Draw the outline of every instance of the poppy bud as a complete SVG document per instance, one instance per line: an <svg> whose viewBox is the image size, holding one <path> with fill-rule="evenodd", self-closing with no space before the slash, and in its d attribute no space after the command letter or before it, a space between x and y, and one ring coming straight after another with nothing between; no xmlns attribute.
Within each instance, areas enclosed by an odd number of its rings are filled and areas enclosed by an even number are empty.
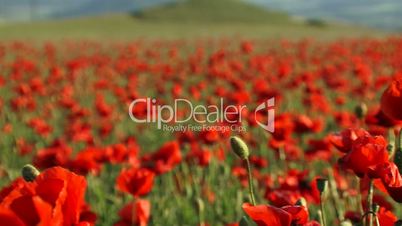
<svg viewBox="0 0 402 226"><path fill-rule="evenodd" d="M306 198L301 197L296 203L296 205L307 207L307 203L305 199Z"/></svg>
<svg viewBox="0 0 402 226"><path fill-rule="evenodd" d="M205 206L203 200L201 198L197 198L196 200L198 209L200 212L204 212Z"/></svg>
<svg viewBox="0 0 402 226"><path fill-rule="evenodd" d="M328 180L324 178L320 178L316 179L316 181L317 187L320 192L320 194L322 194L327 190L328 186Z"/></svg>
<svg viewBox="0 0 402 226"><path fill-rule="evenodd" d="M392 144L388 144L386 148L390 155L393 153L394 147Z"/></svg>
<svg viewBox="0 0 402 226"><path fill-rule="evenodd" d="M353 224L348 220L344 221L343 220L340 224L340 226L353 226Z"/></svg>
<svg viewBox="0 0 402 226"><path fill-rule="evenodd" d="M355 107L355 114L359 119L363 119L367 114L368 108L367 110L367 105L365 103L361 103Z"/></svg>
<svg viewBox="0 0 402 226"><path fill-rule="evenodd" d="M35 167L29 164L28 164L23 167L21 172L23 177L25 181L30 182L34 181L35 179L40 173Z"/></svg>
<svg viewBox="0 0 402 226"><path fill-rule="evenodd" d="M234 136L230 138L231 147L232 149L238 157L239 156L241 159L246 160L249 156L249 150L246 144L241 138Z"/></svg>

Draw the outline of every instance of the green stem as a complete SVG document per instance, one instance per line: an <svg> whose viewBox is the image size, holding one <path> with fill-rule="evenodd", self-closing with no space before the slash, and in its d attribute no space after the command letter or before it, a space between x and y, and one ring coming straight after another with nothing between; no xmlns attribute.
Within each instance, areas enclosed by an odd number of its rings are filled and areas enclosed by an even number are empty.
<svg viewBox="0 0 402 226"><path fill-rule="evenodd" d="M204 216L204 212L205 206L204 208L204 203L201 198L197 198L198 211L199 221L200 222L199 225L201 226L205 226Z"/></svg>
<svg viewBox="0 0 402 226"><path fill-rule="evenodd" d="M322 210L318 210L317 212L319 220L320 225L324 226L325 225L322 212L320 211Z"/></svg>
<svg viewBox="0 0 402 226"><path fill-rule="evenodd" d="M246 158L245 161L246 161L248 176L249 192L252 205L255 206L256 204L253 188L253 181L251 169L251 165L248 158Z"/></svg>
<svg viewBox="0 0 402 226"><path fill-rule="evenodd" d="M287 171L288 165L287 167L286 155L283 147L280 147L279 150L279 157L281 164L282 165L284 170Z"/></svg>
<svg viewBox="0 0 402 226"><path fill-rule="evenodd" d="M402 134L402 130L401 128L398 132L396 140L396 148L399 149L401 148L401 144Z"/></svg>
<svg viewBox="0 0 402 226"><path fill-rule="evenodd" d="M373 226L372 216L373 214L372 215L373 209L373 190L374 192L373 180L370 180L369 184L369 188L368 192L367 201L369 216L368 214L369 226Z"/></svg>
<svg viewBox="0 0 402 226"><path fill-rule="evenodd" d="M402 172L402 149L401 145L402 141L402 129L400 129L397 136L395 140L395 147L394 152L395 150L394 157L394 162L397 166L399 171Z"/></svg>
<svg viewBox="0 0 402 226"><path fill-rule="evenodd" d="M323 196L321 193L320 198L320 209L322 222L322 226L326 226L326 221L324 209Z"/></svg>
<svg viewBox="0 0 402 226"><path fill-rule="evenodd" d="M344 221L344 216L342 206L339 202L339 200L340 200L335 181L334 176L332 169L329 169L329 187L331 194L333 204L338 221L340 222Z"/></svg>

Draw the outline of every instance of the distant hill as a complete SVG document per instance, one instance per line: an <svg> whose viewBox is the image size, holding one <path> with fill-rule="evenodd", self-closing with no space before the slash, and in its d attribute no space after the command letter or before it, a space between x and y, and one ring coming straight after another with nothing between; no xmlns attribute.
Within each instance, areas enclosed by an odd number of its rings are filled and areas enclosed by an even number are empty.
<svg viewBox="0 0 402 226"><path fill-rule="evenodd" d="M257 5L246 2L242 0L181 0L160 5L139 11L136 11L132 14L138 19L151 21L191 23L197 22L226 23L272 23L281 24L290 22L291 18L285 12L272 11L265 8L258 7Z"/></svg>
<svg viewBox="0 0 402 226"><path fill-rule="evenodd" d="M161 5L166 4L170 2L174 2L176 0L146 0L148 1L140 0L96 0L96 2L89 0L85 0L80 4L67 10L63 10L53 13L52 17L63 18L67 18L77 16L82 16L102 14L106 12L108 13L131 12L141 11L141 10L157 5Z"/></svg>
<svg viewBox="0 0 402 226"><path fill-rule="evenodd" d="M0 19L11 21L22 21L51 19L70 18L103 14L108 13L118 13L136 11L157 5L175 1L176 0L67 0L69 1L61 0L0 0Z"/></svg>
<svg viewBox="0 0 402 226"><path fill-rule="evenodd" d="M293 15L309 18L317 18L344 21L348 23L356 23L361 25L381 28L402 29L402 1L398 0L313 0L306 1L295 0L243 0L267 9L281 10ZM32 17L36 20L63 18L70 18L111 13L124 13L142 10L146 9L150 7L170 2L179 2L184 0L67 0L0 0L0 21L28 21ZM34 5L34 10L30 11L30 5ZM197 0L201 2L209 1L211 0ZM213 2L219 2L223 0L216 0Z"/></svg>
<svg viewBox="0 0 402 226"><path fill-rule="evenodd" d="M402 1L398 0L311 0L307 1L295 0L247 0L249 1L270 8L283 10L293 15L297 15L310 18L317 18L341 21L379 28L392 29L397 29L402 30Z"/></svg>
<svg viewBox="0 0 402 226"><path fill-rule="evenodd" d="M135 38L162 38L217 37L225 37L284 38L288 39L310 37L322 39L329 39L339 37L355 37L381 35L382 33L374 30L350 25L325 22L318 20L309 21L297 20L283 12L277 12L239 0L179 0L175 2L167 2L170 0L161 0L165 3L155 6L149 6L142 10L131 11L127 13L116 13L57 20L43 20L20 23L0 23L0 40L9 39L22 39L51 40L76 38L108 40L114 39L121 40L129 40ZM100 11L101 7L93 7ZM67 15L57 15L62 18ZM83 10L86 8L78 7L79 9ZM105 0L99 0L100 4ZM71 11L80 12L75 10Z"/></svg>

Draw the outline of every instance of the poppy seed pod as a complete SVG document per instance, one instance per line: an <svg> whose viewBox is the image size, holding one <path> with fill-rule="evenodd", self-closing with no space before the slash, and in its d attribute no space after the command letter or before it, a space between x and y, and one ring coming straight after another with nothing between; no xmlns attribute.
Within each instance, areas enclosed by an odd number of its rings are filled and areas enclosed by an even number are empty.
<svg viewBox="0 0 402 226"><path fill-rule="evenodd" d="M319 190L321 195L323 193L327 190L328 186L328 180L323 178L318 178L316 181L318 190Z"/></svg>
<svg viewBox="0 0 402 226"><path fill-rule="evenodd" d="M249 156L249 150L246 144L241 138L234 136L230 138L231 147L232 149L238 157L239 156L241 159L246 160Z"/></svg>
<svg viewBox="0 0 402 226"><path fill-rule="evenodd" d="M25 181L30 182L34 181L37 176L39 176L40 172L33 166L29 164L28 164L23 167L21 172L23 177Z"/></svg>
<svg viewBox="0 0 402 226"><path fill-rule="evenodd" d="M355 107L355 114L359 119L363 119L367 114L368 110L367 105L365 103L361 103Z"/></svg>
<svg viewBox="0 0 402 226"><path fill-rule="evenodd" d="M389 156L392 156L392 154L394 150L394 145L390 144L389 143L386 147L387 152L388 150Z"/></svg>
<svg viewBox="0 0 402 226"><path fill-rule="evenodd" d="M305 198L301 197L296 203L296 205L307 207L307 202Z"/></svg>
<svg viewBox="0 0 402 226"><path fill-rule="evenodd" d="M343 220L340 224L340 226L353 226L353 224L348 220L344 221Z"/></svg>

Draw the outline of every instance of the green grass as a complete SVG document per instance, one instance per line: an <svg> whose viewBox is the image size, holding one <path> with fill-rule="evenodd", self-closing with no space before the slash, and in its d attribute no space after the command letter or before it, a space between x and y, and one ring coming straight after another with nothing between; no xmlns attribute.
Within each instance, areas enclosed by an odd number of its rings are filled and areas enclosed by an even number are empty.
<svg viewBox="0 0 402 226"><path fill-rule="evenodd" d="M365 28L355 27L347 25L327 25L323 27L312 26L301 22L297 22L282 24L275 24L263 23L259 24L241 23L225 23L221 24L207 23L187 23L183 24L178 22L156 22L137 19L127 14L118 14L67 20L53 21L44 21L31 23L3 24L0 25L0 40L40 40L81 39L108 40L127 40L139 38L164 39L199 38L209 37L214 38L231 38L235 37L242 38L275 38L298 39L308 37L313 37L319 39L333 39L341 37L349 37L384 36L384 32L377 31Z"/></svg>

